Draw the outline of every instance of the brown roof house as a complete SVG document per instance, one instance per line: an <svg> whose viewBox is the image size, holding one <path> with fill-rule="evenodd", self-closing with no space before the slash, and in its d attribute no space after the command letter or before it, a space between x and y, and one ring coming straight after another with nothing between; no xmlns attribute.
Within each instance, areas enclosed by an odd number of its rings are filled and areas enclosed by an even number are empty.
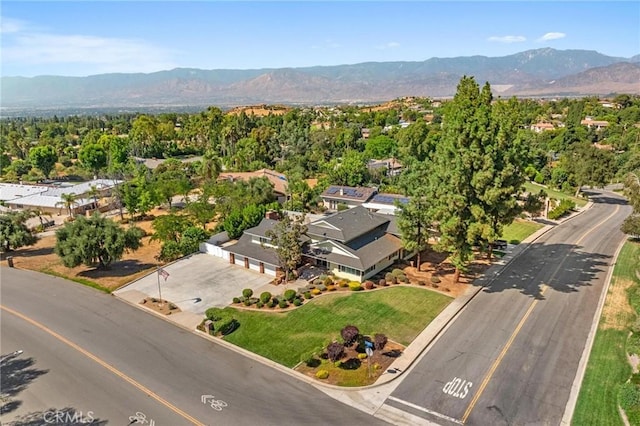
<svg viewBox="0 0 640 426"><path fill-rule="evenodd" d="M581 121L581 124L586 126L589 128L595 127L596 130L601 130L601 129L609 126L609 122L608 121L598 120L594 120L590 117L587 116L584 120Z"/></svg>
<svg viewBox="0 0 640 426"><path fill-rule="evenodd" d="M265 178L272 183L276 196L280 202L286 200L288 184L287 178L285 175L270 169L262 169L250 172L224 172L219 174L218 179L223 180L237 181L238 180L248 181L252 178Z"/></svg>

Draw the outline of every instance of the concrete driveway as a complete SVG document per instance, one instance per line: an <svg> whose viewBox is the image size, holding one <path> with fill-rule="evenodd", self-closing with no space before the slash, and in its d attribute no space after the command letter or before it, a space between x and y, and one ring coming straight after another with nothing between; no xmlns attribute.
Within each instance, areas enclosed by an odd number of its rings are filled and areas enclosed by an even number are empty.
<svg viewBox="0 0 640 426"><path fill-rule="evenodd" d="M242 289L249 288L255 291L268 284L272 277L231 264L227 261L217 257L202 253L198 253L164 267L170 275L166 281L160 276L160 283L162 294L162 298L176 304L181 310L198 314L202 314L210 307L224 307L230 304L233 298L241 296ZM126 293L134 291L153 297L158 297L158 275L154 272L114 292L116 296L125 297Z"/></svg>

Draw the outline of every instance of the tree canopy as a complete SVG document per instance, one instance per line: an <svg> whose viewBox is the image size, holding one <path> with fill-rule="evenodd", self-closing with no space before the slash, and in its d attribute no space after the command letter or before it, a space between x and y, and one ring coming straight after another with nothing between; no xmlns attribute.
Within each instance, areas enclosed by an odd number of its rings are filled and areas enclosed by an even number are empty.
<svg viewBox="0 0 640 426"><path fill-rule="evenodd" d="M77 217L74 221L66 223L63 228L56 230L57 239L54 251L62 260L63 264L67 267L75 267L81 264L89 266L96 266L100 269L108 269L112 263L122 258L125 251L132 251L138 249L141 245L141 240L144 235L144 231L137 227L124 228L115 222L96 213L89 218L82 216Z"/></svg>
<svg viewBox="0 0 640 426"><path fill-rule="evenodd" d="M25 246L29 246L35 244L37 238L26 225L26 221L30 216L28 212L9 212L4 214L0 215L0 250L5 253L19 248Z"/></svg>

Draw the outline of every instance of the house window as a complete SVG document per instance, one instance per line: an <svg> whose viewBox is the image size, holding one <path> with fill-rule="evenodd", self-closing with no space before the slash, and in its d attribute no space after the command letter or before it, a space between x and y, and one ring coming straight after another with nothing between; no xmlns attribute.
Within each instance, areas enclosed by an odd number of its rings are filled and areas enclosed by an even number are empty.
<svg viewBox="0 0 640 426"><path fill-rule="evenodd" d="M264 237L259 237L259 240L260 244L269 244L271 241L271 239Z"/></svg>
<svg viewBox="0 0 640 426"><path fill-rule="evenodd" d="M357 269L341 265L338 265L338 268L340 272L343 272L352 275L354 275L361 276L363 272Z"/></svg>
<svg viewBox="0 0 640 426"><path fill-rule="evenodd" d="M399 252L400 251L395 251L395 252L388 256L388 260L392 260L392 259L396 258Z"/></svg>
<svg viewBox="0 0 640 426"><path fill-rule="evenodd" d="M368 268L364 271L364 275L365 275L374 270L375 270L376 266L377 265L372 265L372 266Z"/></svg>

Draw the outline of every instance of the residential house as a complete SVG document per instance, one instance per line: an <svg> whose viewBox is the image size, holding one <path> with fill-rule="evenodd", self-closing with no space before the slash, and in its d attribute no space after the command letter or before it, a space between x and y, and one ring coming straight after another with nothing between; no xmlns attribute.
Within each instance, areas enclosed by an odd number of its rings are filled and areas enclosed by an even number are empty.
<svg viewBox="0 0 640 426"><path fill-rule="evenodd" d="M600 130L604 128L609 126L609 122L607 121L598 120L594 120L590 117L587 116L584 120L581 121L581 124L586 126L589 128L595 127L596 130Z"/></svg>
<svg viewBox="0 0 640 426"><path fill-rule="evenodd" d="M385 193L379 193L375 195L368 201L362 204L362 206L370 211L382 214L390 214L395 215L399 209L397 205L398 203L405 204L409 202L409 198L399 194Z"/></svg>
<svg viewBox="0 0 640 426"><path fill-rule="evenodd" d="M403 165L395 158L381 159L383 160L372 159L368 161L367 166L369 170L374 170L385 169L384 174L388 176L396 176L400 175L403 169Z"/></svg>
<svg viewBox="0 0 640 426"><path fill-rule="evenodd" d="M374 213L369 211L362 205L351 209L339 212L311 223L307 226L307 235L311 240L303 246L303 258L308 262L317 266L324 268L338 277L350 280L361 282L383 270L406 256L394 216Z"/></svg>
<svg viewBox="0 0 640 426"><path fill-rule="evenodd" d="M311 264L324 269L338 277L361 282L390 266L396 261L412 254L404 251L395 217L371 212L361 205L348 210L317 218L307 224L307 232L300 240L303 253L303 263ZM280 269L278 258L267 232L275 226L277 220L265 217L258 226L245 230L242 236L235 242L228 242L228 236L221 234L201 245L200 251L227 259L230 263L274 277Z"/></svg>
<svg viewBox="0 0 640 426"><path fill-rule="evenodd" d="M540 132L554 130L555 128L553 124L545 122L541 122L533 124L530 127L531 130L537 133L542 133Z"/></svg>
<svg viewBox="0 0 640 426"><path fill-rule="evenodd" d="M266 232L274 227L278 220L264 218L258 226L245 230L242 235L235 244L231 244L224 249L228 254L229 263L241 266L271 276L275 276L279 268L279 261L275 251L270 243L270 239L266 236Z"/></svg>
<svg viewBox="0 0 640 426"><path fill-rule="evenodd" d="M349 208L358 206L367 201L377 192L377 188L361 187L353 187L332 185L320 194L324 207L330 210L337 210L339 205L343 205Z"/></svg>
<svg viewBox="0 0 640 426"><path fill-rule="evenodd" d="M15 210L37 210L44 213L61 214L65 212L62 194L72 194L76 196L71 210L72 214L84 213L95 208L95 201L89 194L94 186L97 189L100 197L110 196L114 186L123 182L118 180L96 179L78 184L73 184L56 182L52 184L29 185L5 183L0 183L0 200L6 209Z"/></svg>
<svg viewBox="0 0 640 426"><path fill-rule="evenodd" d="M266 178L273 186L273 190L279 202L284 202L287 196L288 184L287 178L285 175L270 169L260 169L260 170L249 172L223 172L219 174L218 179L221 180L228 180L233 182L239 180L248 181L252 178Z"/></svg>

